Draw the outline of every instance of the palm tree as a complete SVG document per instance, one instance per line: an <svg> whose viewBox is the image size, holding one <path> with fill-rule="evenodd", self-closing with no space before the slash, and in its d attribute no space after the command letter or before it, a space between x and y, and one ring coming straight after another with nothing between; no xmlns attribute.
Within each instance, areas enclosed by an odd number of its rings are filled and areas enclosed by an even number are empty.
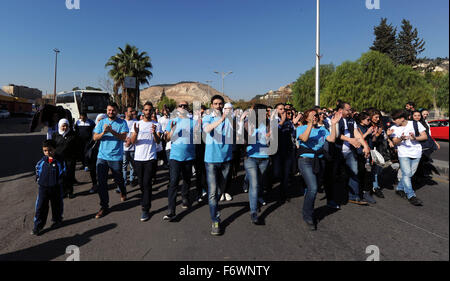
<svg viewBox="0 0 450 281"><path fill-rule="evenodd" d="M129 104L132 105L136 99L137 93L141 84L149 84L149 80L153 75L149 69L152 69L151 59L145 51L140 53L137 47L126 44L125 48L123 49L119 47L119 53L111 57L105 65L105 67L112 67L107 74L114 80L113 90L115 95L117 95L119 88L122 88L122 105L125 106ZM138 86L136 91L128 91L125 87L125 77L136 77Z"/></svg>

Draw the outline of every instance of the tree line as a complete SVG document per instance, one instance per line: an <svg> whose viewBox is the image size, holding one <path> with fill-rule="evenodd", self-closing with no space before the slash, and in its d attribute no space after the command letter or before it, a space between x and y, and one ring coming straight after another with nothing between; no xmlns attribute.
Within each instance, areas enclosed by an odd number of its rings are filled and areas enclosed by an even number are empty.
<svg viewBox="0 0 450 281"><path fill-rule="evenodd" d="M438 72L434 72L430 69L421 72L413 68L419 60L418 55L424 51L425 41L418 37L418 31L406 19L402 21L402 29L397 35L397 30L392 25L387 23L387 18L382 18L380 24L374 28L375 39L369 51L365 53L355 61L347 61L336 67L332 64L326 65L321 65L320 70L321 106L334 107L338 99L348 101L356 108L360 110L369 107L375 107L386 112L403 107L406 102L414 101L420 108L440 109L448 115L449 75ZM314 106L315 88L315 66L301 75L293 85L292 102L297 109L304 110Z"/></svg>

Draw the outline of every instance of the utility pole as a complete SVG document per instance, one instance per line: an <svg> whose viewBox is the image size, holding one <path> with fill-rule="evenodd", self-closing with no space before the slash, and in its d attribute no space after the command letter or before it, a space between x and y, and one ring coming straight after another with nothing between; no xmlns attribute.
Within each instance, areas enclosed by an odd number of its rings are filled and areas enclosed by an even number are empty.
<svg viewBox="0 0 450 281"><path fill-rule="evenodd" d="M317 7L316 28L316 74L315 83L316 81L315 88L315 104L316 106L320 106L320 0L317 0Z"/></svg>
<svg viewBox="0 0 450 281"><path fill-rule="evenodd" d="M60 50L59 50L55 48L55 49L52 50L55 52L55 70L54 87L54 102L56 106L56 87L57 71L57 65L58 53L60 53Z"/></svg>

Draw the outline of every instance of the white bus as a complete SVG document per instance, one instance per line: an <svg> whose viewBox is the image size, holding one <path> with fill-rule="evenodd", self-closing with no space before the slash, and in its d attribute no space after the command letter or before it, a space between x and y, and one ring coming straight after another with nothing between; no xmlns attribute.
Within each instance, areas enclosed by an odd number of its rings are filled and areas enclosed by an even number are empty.
<svg viewBox="0 0 450 281"><path fill-rule="evenodd" d="M70 111L74 120L79 119L81 113L86 113L88 118L94 121L98 114L106 113L107 104L109 103L110 99L109 93L101 91L87 90L78 90L74 91L58 93L56 97L56 106L61 106L66 109Z"/></svg>

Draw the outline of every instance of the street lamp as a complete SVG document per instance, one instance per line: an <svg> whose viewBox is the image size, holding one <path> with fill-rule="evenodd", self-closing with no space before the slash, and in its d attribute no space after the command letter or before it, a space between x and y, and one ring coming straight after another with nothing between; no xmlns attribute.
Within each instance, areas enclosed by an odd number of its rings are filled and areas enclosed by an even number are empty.
<svg viewBox="0 0 450 281"><path fill-rule="evenodd" d="M54 88L54 102L56 106L56 87L57 71L57 61L58 53L60 53L60 49L59 51L56 47L55 49L52 50L55 52L55 71Z"/></svg>
<svg viewBox="0 0 450 281"><path fill-rule="evenodd" d="M225 72L221 72L215 71L213 72L219 75L221 75L222 79L222 92L225 96L224 87L224 80L225 76L226 76L233 73L232 71L224 73Z"/></svg>
<svg viewBox="0 0 450 281"><path fill-rule="evenodd" d="M320 58L320 0L317 0L317 4L316 31L316 76L315 83L316 81L315 90L315 104L316 106L320 106Z"/></svg>

